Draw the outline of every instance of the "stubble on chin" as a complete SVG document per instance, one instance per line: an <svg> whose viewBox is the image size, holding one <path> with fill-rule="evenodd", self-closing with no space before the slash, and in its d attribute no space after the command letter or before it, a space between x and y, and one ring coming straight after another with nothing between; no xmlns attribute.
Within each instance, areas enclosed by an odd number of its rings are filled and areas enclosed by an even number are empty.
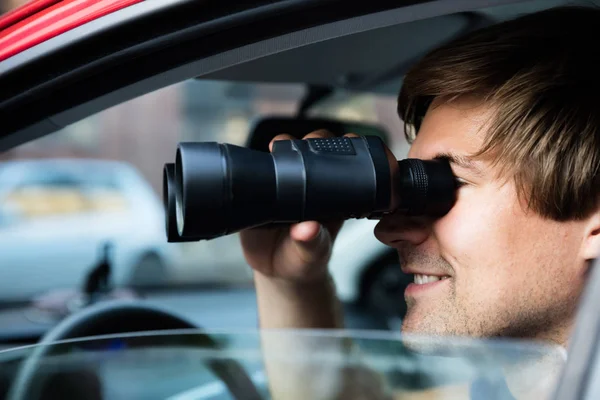
<svg viewBox="0 0 600 400"><path fill-rule="evenodd" d="M435 337L450 336L461 336L469 333L468 325L465 313L458 303L456 289L456 275L451 264L440 255L427 252L422 249L406 245L397 249L401 264L410 269L429 271L439 273L445 273L450 276L450 288L443 298L425 298L416 299L406 296L407 312L402 325L402 333L414 335L423 335Z"/></svg>

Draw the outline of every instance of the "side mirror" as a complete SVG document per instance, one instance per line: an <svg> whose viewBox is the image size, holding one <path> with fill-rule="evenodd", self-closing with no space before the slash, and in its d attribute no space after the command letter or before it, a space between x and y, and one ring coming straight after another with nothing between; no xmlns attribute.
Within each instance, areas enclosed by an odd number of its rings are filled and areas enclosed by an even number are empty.
<svg viewBox="0 0 600 400"><path fill-rule="evenodd" d="M249 136L246 146L253 149L268 152L269 150L268 146L272 139L276 136L283 133L291 135L297 139L301 139L307 134L317 130L324 129L329 131L336 136L342 136L348 133L353 133L362 136L370 135L380 137L387 144L389 144L389 135L385 129L376 125L353 122L348 122L330 119L320 118L271 117L266 117L256 121Z"/></svg>

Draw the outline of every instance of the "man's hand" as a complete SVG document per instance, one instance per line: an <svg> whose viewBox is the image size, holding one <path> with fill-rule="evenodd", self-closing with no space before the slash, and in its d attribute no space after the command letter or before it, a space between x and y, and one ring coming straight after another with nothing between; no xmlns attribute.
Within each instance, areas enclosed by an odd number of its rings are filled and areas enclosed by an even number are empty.
<svg viewBox="0 0 600 400"><path fill-rule="evenodd" d="M286 226L276 225L259 227L240 232L241 242L246 260L254 271L261 328L341 328L341 314L334 287L327 268L334 241L344 221L329 221L322 223L315 221L308 221ZM303 139L318 138L333 138L334 134L320 129L307 135ZM398 168L398 163L391 151L386 149L393 177ZM271 151L275 141L294 139L289 135L278 135L270 144ZM354 133L346 137L358 137Z"/></svg>
<svg viewBox="0 0 600 400"><path fill-rule="evenodd" d="M335 221L324 224L314 221L308 221L283 227L261 227L241 232L241 241L245 257L250 266L260 275L283 282L304 284L322 282L327 279L327 266L331 253L333 242L344 221ZM331 133L323 130L313 132L305 136L303 139L335 137ZM295 139L291 136L283 134L274 138L270 145L271 150L274 141ZM345 136L357 136L351 134Z"/></svg>
<svg viewBox="0 0 600 400"><path fill-rule="evenodd" d="M322 283L328 279L327 266L331 253L333 243L344 221L330 221L326 223L320 223L316 221L308 221L286 226L265 226L247 230L240 232L242 246L246 260L255 272L258 278L267 278L285 284L308 285ZM307 135L302 139L319 138L334 138L333 134L325 130L318 130ZM391 151L385 147L393 177L398 169L398 163ZM274 138L269 145L271 151L275 140L290 140L294 139L291 135L282 134ZM358 137L354 134L347 134L346 137Z"/></svg>

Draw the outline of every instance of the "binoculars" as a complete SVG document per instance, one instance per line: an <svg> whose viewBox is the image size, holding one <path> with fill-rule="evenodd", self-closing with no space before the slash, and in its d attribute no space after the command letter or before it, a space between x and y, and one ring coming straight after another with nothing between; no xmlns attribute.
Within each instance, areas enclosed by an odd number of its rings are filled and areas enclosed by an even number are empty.
<svg viewBox="0 0 600 400"><path fill-rule="evenodd" d="M441 216L448 212L456 201L456 179L447 160L406 159L398 161L398 169L394 171L387 157L383 141L375 136L319 138L300 140L283 140L274 142L270 153L233 145L210 142L179 143L174 163L165 164L163 172L163 199L165 210L167 241L182 242L208 240L250 228L270 224L287 224L310 220L321 221L361 218L379 219L387 213L400 212L413 216Z"/></svg>

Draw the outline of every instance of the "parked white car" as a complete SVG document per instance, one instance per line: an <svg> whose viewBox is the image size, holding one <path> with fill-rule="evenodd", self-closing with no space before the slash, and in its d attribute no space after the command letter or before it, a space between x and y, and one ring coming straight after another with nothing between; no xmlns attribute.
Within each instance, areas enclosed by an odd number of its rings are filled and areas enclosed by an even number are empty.
<svg viewBox="0 0 600 400"><path fill-rule="evenodd" d="M112 242L111 261L112 266L111 281L118 286L159 284L168 279L169 269L179 261L178 247L166 242L164 227L164 212L161 201L137 170L125 163L95 160L49 159L0 162L0 300L16 300L37 295L51 289L80 287L89 271L102 260L104 242Z"/></svg>

